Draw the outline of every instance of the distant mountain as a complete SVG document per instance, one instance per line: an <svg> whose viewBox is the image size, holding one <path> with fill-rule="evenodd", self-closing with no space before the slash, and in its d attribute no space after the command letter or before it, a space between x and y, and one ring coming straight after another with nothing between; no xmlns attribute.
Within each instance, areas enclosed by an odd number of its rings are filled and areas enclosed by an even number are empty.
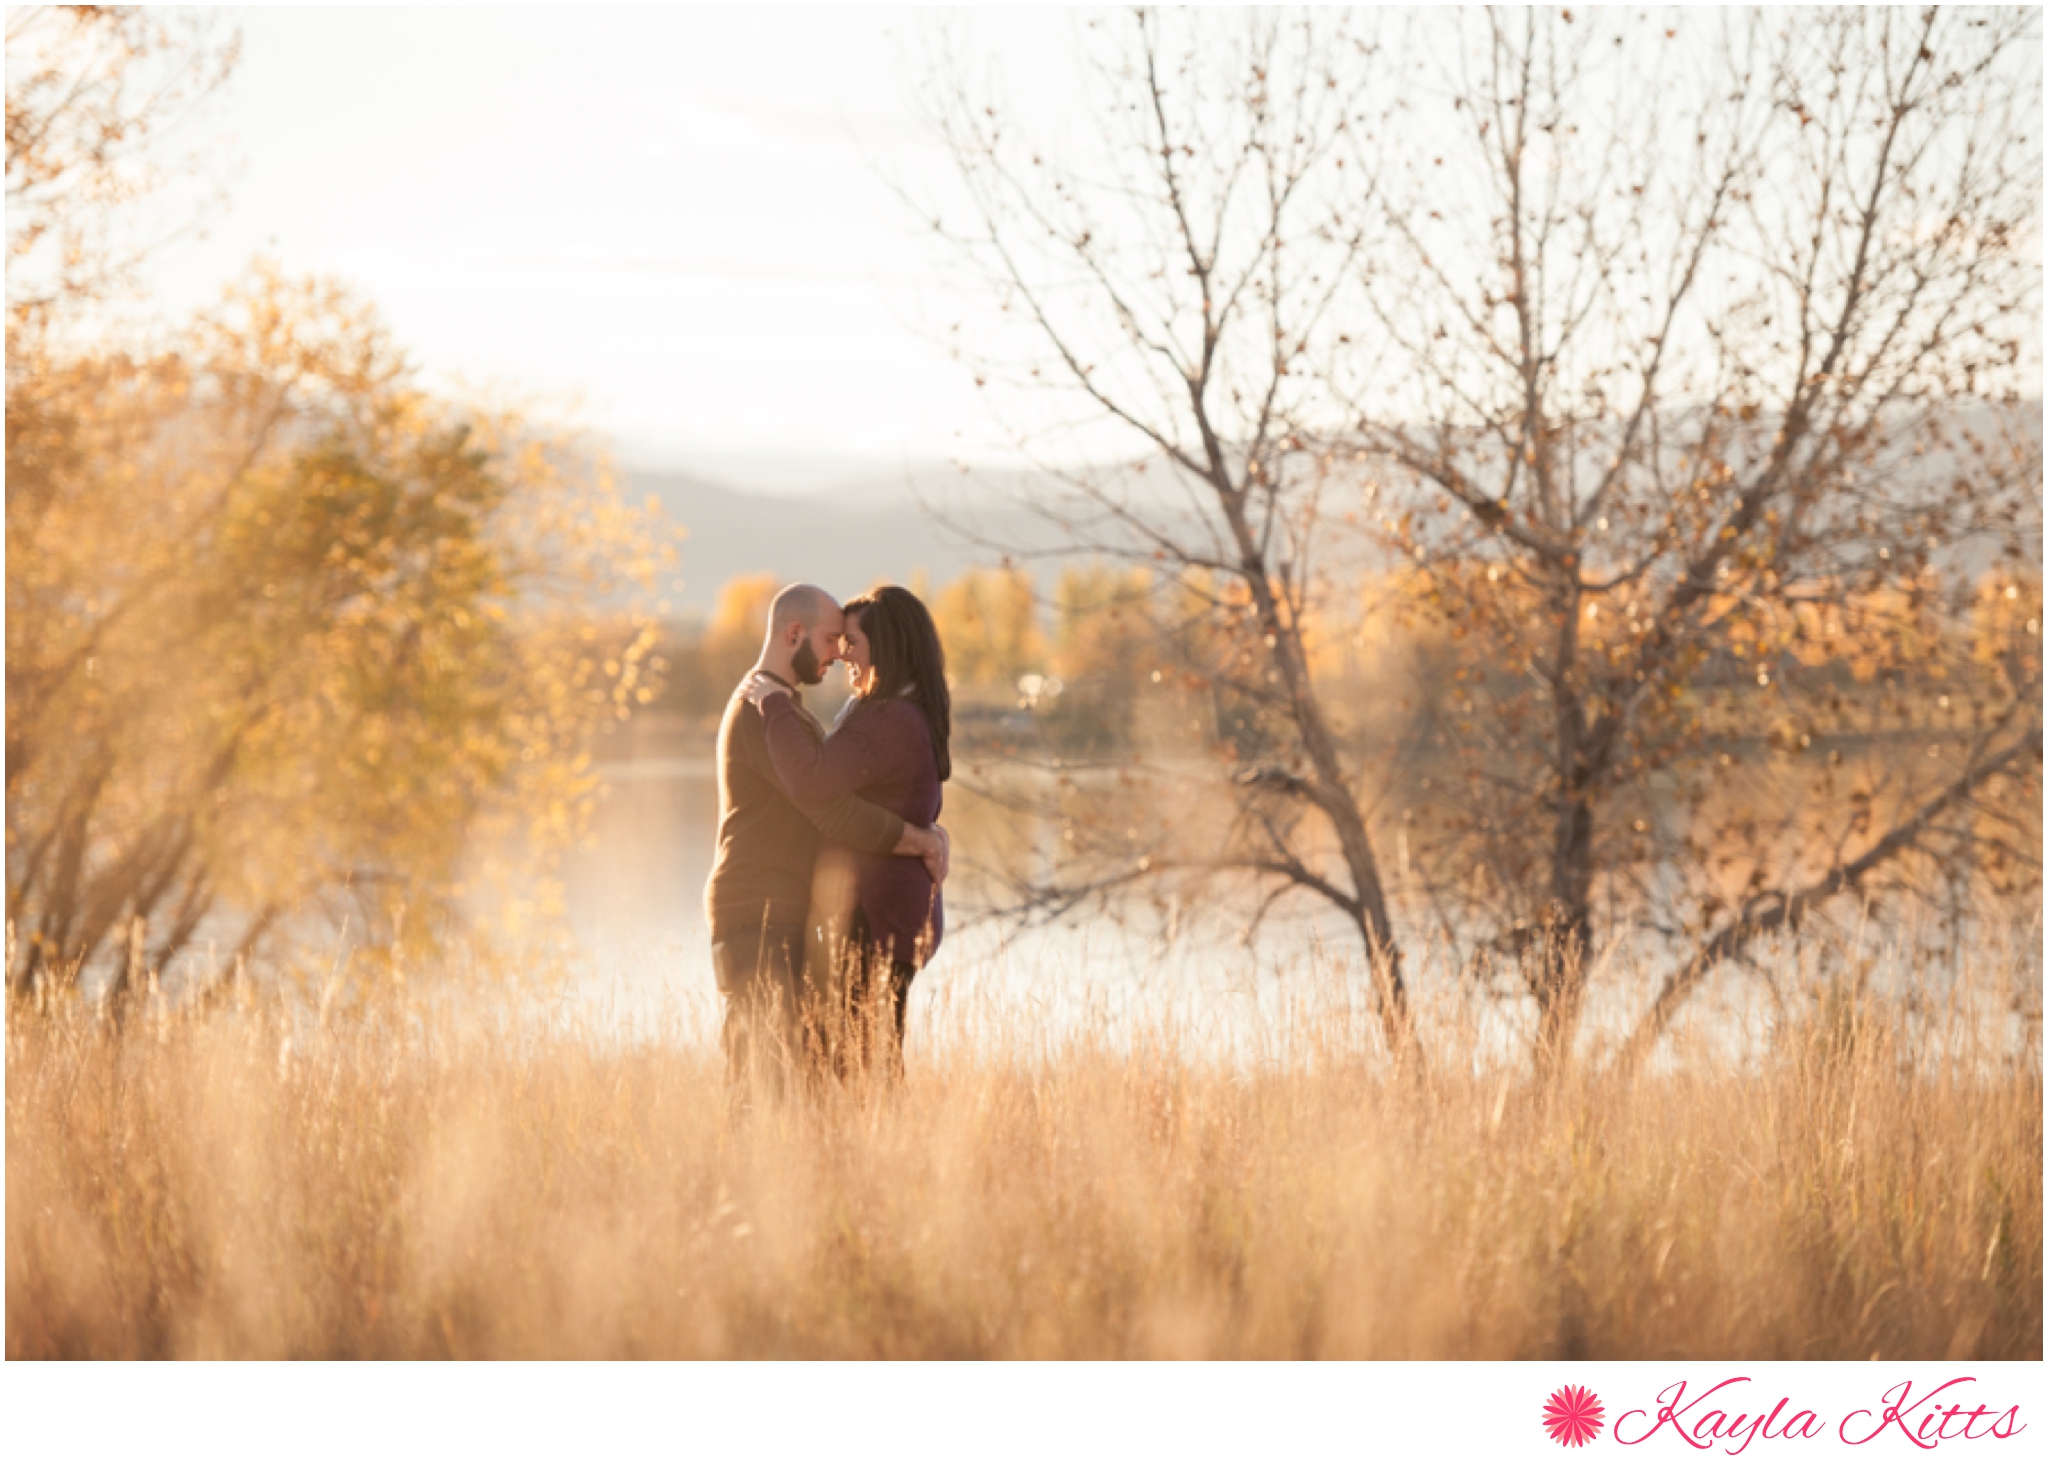
<svg viewBox="0 0 2048 1466"><path fill-rule="evenodd" d="M622 475L629 498L656 497L673 520L688 530L678 560L682 588L667 595L678 614L708 613L722 584L736 576L769 571L781 581L810 580L844 598L883 580L910 585L921 574L935 590L973 566L998 564L1005 552L1051 545L1054 532L1021 505L1046 499L1054 480L1027 472L978 470L970 476L937 464L892 475L863 472L835 489L806 493L747 491L679 472L627 468ZM1038 569L1040 586L1048 590L1066 556Z"/></svg>
<svg viewBox="0 0 2048 1466"><path fill-rule="evenodd" d="M679 613L708 613L722 584L736 576L769 571L782 581L813 580L844 599L878 581L908 582L922 572L935 587L955 578L977 557L902 491L883 495L862 484L829 493L801 495L751 493L677 473L629 470L625 475L630 496L636 500L652 495L687 533L680 552L678 574L683 586L667 596Z"/></svg>
<svg viewBox="0 0 2048 1466"><path fill-rule="evenodd" d="M887 471L850 461L838 486L794 493L788 485L748 490L689 473L649 469L625 470L626 489L635 500L652 494L688 533L680 554L681 589L667 595L678 615L708 613L722 584L735 576L768 571L782 581L811 580L845 598L881 580L911 585L921 574L935 590L973 566L998 564L1006 553L1028 558L1042 591L1049 593L1062 565L1088 556L1053 553L1060 541L1137 544L1106 515L1066 535L1041 510L1075 501L1056 475L1042 472L978 469L969 474L936 462ZM1187 487L1171 473L1128 469L1111 475L1115 490L1155 524L1171 525L1192 544L1205 537ZM2038 402L2014 413L1974 407L1957 413L1951 425L1993 443L2009 432L2037 456L2043 430ZM1318 561L1341 575L1385 566L1385 551L1356 530L1346 530L1339 514L1318 538ZM1877 477L1899 486L1942 482L1960 468L1955 453L1939 446L1924 456L1895 455ZM1997 560L1997 545L1983 540L1945 547L1940 561L1977 574ZM2030 522L2015 526L2030 556L2039 556L2038 509ZM806 484L830 483L829 463L807 464Z"/></svg>
<svg viewBox="0 0 2048 1466"><path fill-rule="evenodd" d="M743 489L696 474L644 468L622 470L628 496L636 501L652 494L687 532L680 556L681 590L667 593L677 615L706 614L724 583L735 576L769 571L781 581L811 580L844 597L883 580L910 585L921 573L935 590L973 566L994 566L1009 555L1034 572L1041 592L1050 593L1064 565L1102 558L1097 553L1068 553L1062 546L1140 544L1115 518L1099 513L1063 529L1052 510L1078 511L1072 487L1048 471L978 469L966 474L947 464L914 465L889 474L856 463L841 484L827 490ZM1125 470L1098 477L1154 524L1171 526L1191 544L1202 544L1205 534L1196 514L1198 501L1170 473ZM1363 564L1364 546L1341 536L1322 547L1329 563Z"/></svg>

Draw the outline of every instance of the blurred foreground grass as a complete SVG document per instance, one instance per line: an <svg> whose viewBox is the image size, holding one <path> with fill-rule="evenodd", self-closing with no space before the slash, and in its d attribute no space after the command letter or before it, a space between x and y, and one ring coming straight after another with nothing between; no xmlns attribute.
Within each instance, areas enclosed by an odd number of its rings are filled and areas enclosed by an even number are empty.
<svg viewBox="0 0 2048 1466"><path fill-rule="evenodd" d="M1768 1063L1741 1075L1699 1053L1629 1081L1578 1072L1545 1094L1518 1073L1465 1073L1474 1010L1436 1012L1427 1074L1390 1073L1373 1048L1371 1019L1337 1002L1291 1004L1264 1063L1227 1063L1179 1041L1170 1025L1047 1044L1016 1018L974 1024L971 1041L935 1043L913 1029L908 1082L893 1092L844 1088L727 1123L717 1050L701 1023L628 1046L508 1000L392 995L320 1021L250 995L181 1014L139 1006L119 1029L81 1008L9 1013L6 1078L6 1345L9 1356L618 1357L2038 1357L2042 1348L2042 1088L2037 1042L2018 1063L1951 1002L1943 1017L1868 996L1815 1001L1782 1024Z"/></svg>

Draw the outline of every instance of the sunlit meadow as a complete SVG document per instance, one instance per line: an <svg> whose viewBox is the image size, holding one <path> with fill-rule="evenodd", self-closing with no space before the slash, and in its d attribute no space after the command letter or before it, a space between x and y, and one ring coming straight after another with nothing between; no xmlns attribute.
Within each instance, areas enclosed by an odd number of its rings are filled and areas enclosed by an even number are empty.
<svg viewBox="0 0 2048 1466"><path fill-rule="evenodd" d="M1539 1090L1519 1063L1479 1063L1488 1008L1470 999L1424 1006L1429 1065L1390 1066L1355 975L1330 960L1236 1023L1228 1047L1166 1008L1068 1024L1056 1043L1028 1005L1002 999L1004 956L989 952L918 1009L901 1087L839 1085L730 1119L710 1012L681 1003L625 1044L555 989L513 1004L452 974L317 1013L243 988L201 1004L141 1004L119 1028L80 1008L10 1014L7 1061L7 1351L11 1357L676 1357L1009 1358L2032 1357L2042 1350L2042 1094L2037 1028L2012 1021L2010 968L1987 955L1936 1005L1812 979L1838 964L1785 954L1770 1044L1733 1063L1698 1024L1655 1069L1621 1081L1590 1064Z"/></svg>

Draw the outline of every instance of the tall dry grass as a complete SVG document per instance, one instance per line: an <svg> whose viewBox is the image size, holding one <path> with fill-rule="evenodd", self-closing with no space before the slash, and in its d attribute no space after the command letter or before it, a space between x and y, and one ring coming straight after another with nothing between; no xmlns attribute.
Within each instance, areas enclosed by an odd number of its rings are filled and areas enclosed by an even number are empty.
<svg viewBox="0 0 2048 1466"><path fill-rule="evenodd" d="M1355 1010L1300 1005L1264 1064L1207 1058L1167 1028L1082 1036L1049 1052L1024 1024L980 1024L971 1042L913 1041L909 1079L896 1091L844 1089L728 1124L715 1046L685 1032L634 1047L484 1006L383 999L314 1027L281 1005L247 1002L180 1017L142 1011L119 1030L82 1012L9 1014L6 1080L6 1343L9 1356L1615 1357L2034 1357L2042 1351L2042 1088L2038 1053L1997 1059L1952 1012L1946 1029L1868 996L1806 1005L1753 1074L1699 1059L1626 1082L1580 1071L1541 1093L1517 1075L1451 1072L1457 1033L1440 1025L1428 1074L1388 1074Z"/></svg>

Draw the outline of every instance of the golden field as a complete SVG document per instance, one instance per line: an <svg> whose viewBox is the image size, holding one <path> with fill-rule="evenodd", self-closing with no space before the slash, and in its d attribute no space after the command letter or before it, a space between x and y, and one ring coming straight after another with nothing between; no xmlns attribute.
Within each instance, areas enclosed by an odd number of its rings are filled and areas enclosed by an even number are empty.
<svg viewBox="0 0 2048 1466"><path fill-rule="evenodd" d="M1764 1061L1743 1068L1690 1049L1630 1080L1583 1066L1541 1093L1518 1070L1475 1071L1477 1007L1426 1012L1427 1070L1389 1070L1358 1007L1304 993L1244 1063L1209 1056L1168 1023L1047 1042L1016 1016L984 1017L942 1043L914 1018L907 1079L899 1088L842 1086L729 1123L717 1049L702 1022L626 1046L538 1006L453 988L386 992L321 1018L250 994L180 1014L142 1005L118 1028L82 1008L9 1014L6 1081L6 1346L9 1357L1696 1358L2038 1357L2042 1349L2042 1091L2037 1030L2017 1061L1954 1001L1943 1011L1837 995L1790 1009Z"/></svg>

